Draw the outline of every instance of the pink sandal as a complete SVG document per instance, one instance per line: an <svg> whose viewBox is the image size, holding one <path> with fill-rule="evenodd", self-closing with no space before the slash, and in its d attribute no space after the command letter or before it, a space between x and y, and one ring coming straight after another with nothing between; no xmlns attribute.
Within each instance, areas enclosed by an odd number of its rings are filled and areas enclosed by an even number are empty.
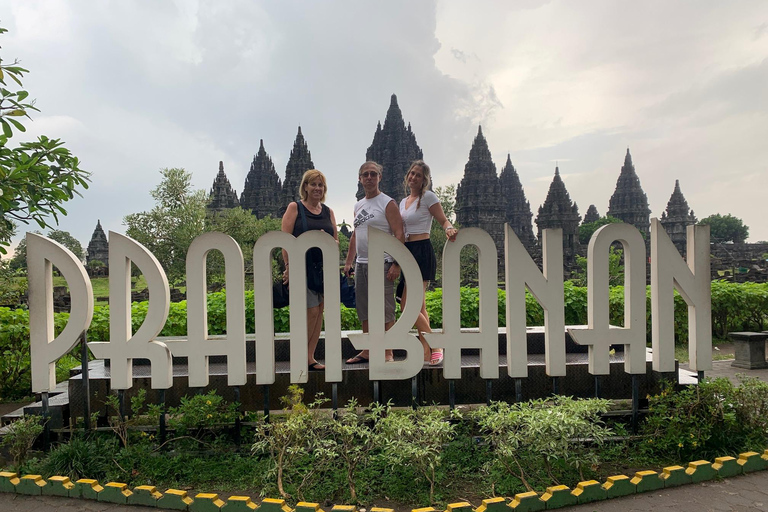
<svg viewBox="0 0 768 512"><path fill-rule="evenodd" d="M434 349L431 353L430 365L438 365L443 362L444 357L442 349Z"/></svg>

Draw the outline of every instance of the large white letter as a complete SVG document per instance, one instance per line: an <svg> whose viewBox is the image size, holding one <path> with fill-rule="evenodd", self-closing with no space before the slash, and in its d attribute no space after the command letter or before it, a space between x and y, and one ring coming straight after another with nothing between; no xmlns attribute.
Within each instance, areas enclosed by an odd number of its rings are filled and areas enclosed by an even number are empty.
<svg viewBox="0 0 768 512"><path fill-rule="evenodd" d="M369 379L374 380L398 380L412 378L423 368L423 349L418 339L409 333L418 317L424 297L423 286L409 286L407 304L399 319L389 330L385 332L384 274L385 252L389 254L397 261L406 277L410 277L412 283L417 283L420 270L413 256L398 239L382 231L368 227L369 247L369 261L368 266L369 286L368 293L369 333L348 335L356 349L368 349L370 358ZM385 362L385 353L386 349L401 349L407 352L405 361Z"/></svg>
<svg viewBox="0 0 768 512"><path fill-rule="evenodd" d="M27 256L29 295L29 323L32 383L32 391L36 393L48 392L56 387L55 363L62 356L71 350L77 342L81 333L89 328L92 319L94 302L91 283L83 266L74 254L62 245L45 237L32 233L27 233ZM56 266L66 280L70 291L71 307L68 323L62 332L54 340L53 288L52 283L52 265Z"/></svg>
<svg viewBox="0 0 768 512"><path fill-rule="evenodd" d="M660 372L674 371L674 302L673 289L677 290L688 304L688 323L690 368L694 371L712 370L711 356L712 352L711 333L711 295L709 226L687 226L687 265L683 260L658 220L654 217L651 221L651 290L653 369Z"/></svg>
<svg viewBox="0 0 768 512"><path fill-rule="evenodd" d="M305 254L309 248L318 247L322 250L323 262L325 317L325 381L330 382L342 382L341 355L340 292L338 263L339 257L338 244L328 233L318 230L311 230L301 234L298 238L281 231L270 231L260 237L254 247L254 289L256 340L256 374L257 384L273 384L275 379L274 329L272 297L271 251L279 246L287 251L290 261L294 261L294 270L290 275L289 291L291 312L290 319L290 367L292 383L303 383L308 381L308 339L307 334Z"/></svg>
<svg viewBox="0 0 768 512"><path fill-rule="evenodd" d="M588 247L588 330L568 329L575 342L584 345L589 345L589 372L595 375L606 375L610 373L609 360L609 350L611 344L624 344L625 372L633 374L645 374L646 330L646 255L645 244L641 234L634 226L622 223L604 225L594 233ZM624 250L625 272L624 295L624 328L609 327L609 249L614 240L622 243Z"/></svg>
<svg viewBox="0 0 768 512"><path fill-rule="evenodd" d="M543 264L544 270L542 274L510 226L505 224L506 244L506 301L507 363L509 376L517 378L527 377L527 344L525 291L527 287L544 309L546 373L550 376L566 376L563 265L562 229L544 229L542 238Z"/></svg>
<svg viewBox="0 0 768 512"><path fill-rule="evenodd" d="M111 385L112 389L130 389L132 385L132 363L135 358L149 359L151 364L151 388L156 389L169 389L172 385L172 361L171 352L164 343L154 340L164 327L168 315L170 300L169 288L166 275L157 259L142 245L129 237L109 231L109 266L110 342L88 342L89 347L97 358L110 360ZM131 264L132 260L144 275L149 293L149 304L146 318L135 334L132 333L131 308Z"/></svg>
<svg viewBox="0 0 768 512"><path fill-rule="evenodd" d="M461 348L480 349L480 374L483 379L497 379L499 374L498 327L498 257L496 247L490 235L480 228L463 228L459 232L454 242L446 242L443 252L443 334L430 334L426 336L431 347L444 347L444 367L443 374L446 379L457 379L461 377ZM460 284L460 253L462 248L468 245L477 246L478 254L479 320L479 332L461 333Z"/></svg>
<svg viewBox="0 0 768 512"><path fill-rule="evenodd" d="M188 357L189 383L190 387L203 387L209 384L209 357L223 355L227 357L228 386L245 385L247 381L246 368L245 310L244 287L244 261L241 249L233 238L225 234L217 232L208 232L197 237L188 248L186 261L187 305L187 342L179 342L173 341L167 342L173 354ZM222 252L225 263L226 306L226 334L223 339L211 340L208 335L206 262L209 252L214 249Z"/></svg>

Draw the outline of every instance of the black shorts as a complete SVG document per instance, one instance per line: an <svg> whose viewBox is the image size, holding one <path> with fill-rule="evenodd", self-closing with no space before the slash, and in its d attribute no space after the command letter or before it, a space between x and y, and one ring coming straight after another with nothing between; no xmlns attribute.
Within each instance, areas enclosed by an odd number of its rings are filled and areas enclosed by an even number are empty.
<svg viewBox="0 0 768 512"><path fill-rule="evenodd" d="M405 246L413 255L420 269L422 277L422 281L430 281L435 280L437 264L435 253L432 245L429 239L410 242L405 242ZM402 296L402 292L405 284L405 276L401 275L396 294L398 298Z"/></svg>

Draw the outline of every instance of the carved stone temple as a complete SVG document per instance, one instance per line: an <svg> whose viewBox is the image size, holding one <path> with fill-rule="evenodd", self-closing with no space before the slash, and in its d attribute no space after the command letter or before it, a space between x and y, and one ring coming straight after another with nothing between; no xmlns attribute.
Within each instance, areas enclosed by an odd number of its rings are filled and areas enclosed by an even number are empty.
<svg viewBox="0 0 768 512"><path fill-rule="evenodd" d="M422 151L418 145L410 124L406 125L397 102L397 97L393 93L383 126L379 122L371 145L366 151L366 160L373 160L383 166L383 173L380 185L380 190L394 199L399 204L400 200L405 197L403 182L408 169L413 161L423 158ZM362 185L358 183L358 190L356 197L360 200L364 195Z"/></svg>
<svg viewBox="0 0 768 512"><path fill-rule="evenodd" d="M499 180L503 205L505 214L505 222L509 224L512 229L531 255L536 253L537 242L533 233L532 222L533 215L518 174L511 161L510 155L508 154L506 163L499 176Z"/></svg>
<svg viewBox="0 0 768 512"><path fill-rule="evenodd" d="M86 255L86 263L90 269L90 264L94 261L98 261L102 262L104 267L108 269L109 259L109 253L107 237L100 223L100 220L97 220L97 224L87 248Z"/></svg>
<svg viewBox="0 0 768 512"><path fill-rule="evenodd" d="M615 190L609 201L609 208L607 214L635 227L644 235L645 240L649 242L650 212L647 197L641 186L640 181L635 171L629 149L627 149L624 164L621 169Z"/></svg>
<svg viewBox="0 0 768 512"><path fill-rule="evenodd" d="M686 255L686 230L688 225L694 225L697 221L694 212L690 209L686 200L680 189L679 180L676 180L674 190L667 204L666 211L662 213L660 222L679 252L684 256Z"/></svg>
<svg viewBox="0 0 768 512"><path fill-rule="evenodd" d="M455 209L456 213L456 222L465 227L479 227L487 231L494 240L499 254L504 255L503 248L505 213L500 184L495 165L480 126L470 150L468 162L465 166L464 175L457 188Z"/></svg>
<svg viewBox="0 0 768 512"><path fill-rule="evenodd" d="M292 202L300 199L299 185L303 176L306 171L315 168L311 158L311 154L300 127L294 142L286 168L285 175L282 185L282 206L280 214L282 216L288 204Z"/></svg>
<svg viewBox="0 0 768 512"><path fill-rule="evenodd" d="M538 237L540 241L543 229L556 228L561 228L563 232L563 255L566 262L572 261L579 250L579 227L581 218L578 212L578 206L571 199L559 172L559 167L556 167L554 177L551 183L544 203L539 207L538 214L535 221L538 229Z"/></svg>
<svg viewBox="0 0 768 512"><path fill-rule="evenodd" d="M600 216L594 204L589 206L589 207L583 219L583 224L599 221Z"/></svg>
<svg viewBox="0 0 768 512"><path fill-rule="evenodd" d="M209 211L218 212L237 207L240 203L237 194L231 185L224 171L223 163L220 160L218 173L214 181L209 194L209 203L207 207Z"/></svg>
<svg viewBox="0 0 768 512"><path fill-rule="evenodd" d="M254 157L241 194L240 204L243 209L251 211L259 219L269 216L278 217L283 207L282 200L282 185L271 158L265 151L263 140L261 140L258 153Z"/></svg>

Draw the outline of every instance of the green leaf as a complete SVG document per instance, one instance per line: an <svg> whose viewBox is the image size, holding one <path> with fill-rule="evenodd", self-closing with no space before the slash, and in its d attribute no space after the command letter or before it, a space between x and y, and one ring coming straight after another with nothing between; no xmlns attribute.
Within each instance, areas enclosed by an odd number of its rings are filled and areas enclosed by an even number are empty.
<svg viewBox="0 0 768 512"><path fill-rule="evenodd" d="M0 119L0 123L2 123L3 132L5 136L9 138L12 137L12 130L10 126L6 121L5 119Z"/></svg>

